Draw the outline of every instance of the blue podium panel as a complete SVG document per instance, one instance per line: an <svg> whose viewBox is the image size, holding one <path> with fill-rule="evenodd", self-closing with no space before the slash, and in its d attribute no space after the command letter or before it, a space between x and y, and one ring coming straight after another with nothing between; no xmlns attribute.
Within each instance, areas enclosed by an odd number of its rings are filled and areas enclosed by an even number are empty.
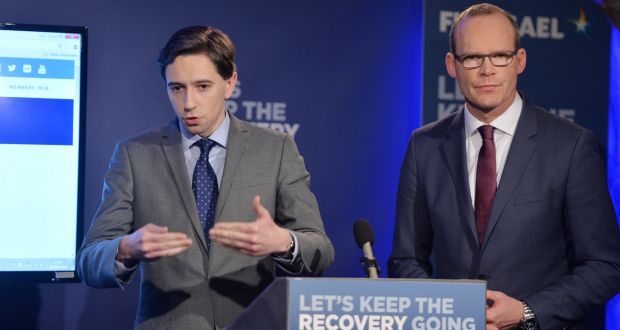
<svg viewBox="0 0 620 330"><path fill-rule="evenodd" d="M364 330L410 329L463 330L485 329L486 281L460 280L453 281L441 280L331 278L280 278L275 281L246 311L231 327L231 329L243 329L251 325L275 329L325 330L337 329Z"/></svg>

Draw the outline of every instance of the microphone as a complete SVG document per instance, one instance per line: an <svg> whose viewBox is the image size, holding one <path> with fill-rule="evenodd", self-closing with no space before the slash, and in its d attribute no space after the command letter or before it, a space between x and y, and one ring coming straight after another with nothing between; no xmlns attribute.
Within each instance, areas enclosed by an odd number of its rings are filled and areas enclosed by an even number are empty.
<svg viewBox="0 0 620 330"><path fill-rule="evenodd" d="M372 252L372 246L374 243L374 235L371 227L367 220L363 219L359 219L354 223L353 228L354 236L358 247L362 249L364 254L360 261L366 272L368 278L378 278L380 270Z"/></svg>

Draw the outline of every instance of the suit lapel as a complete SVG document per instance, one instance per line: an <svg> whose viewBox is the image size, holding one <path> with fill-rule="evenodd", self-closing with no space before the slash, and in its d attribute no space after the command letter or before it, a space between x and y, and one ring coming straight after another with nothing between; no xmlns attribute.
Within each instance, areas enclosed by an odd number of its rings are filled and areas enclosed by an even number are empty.
<svg viewBox="0 0 620 330"><path fill-rule="evenodd" d="M479 245L476 233L476 228L473 209L469 189L465 146L464 125L464 116L461 110L454 118L448 130L445 142L441 145L440 150L443 159L447 166L453 181L457 195L461 223L472 251L477 251Z"/></svg>
<svg viewBox="0 0 620 330"><path fill-rule="evenodd" d="M187 174L187 170L183 153L180 131L178 127L178 121L175 120L165 127L162 133L162 148L170 169L171 175L173 177L182 200L187 214L205 249L206 249L206 242L203 231L198 218L198 214L194 196L189 178Z"/></svg>
<svg viewBox="0 0 620 330"><path fill-rule="evenodd" d="M485 245L489 240L497 223L521 176L529 161L532 154L536 147L536 142L531 138L537 134L537 121L536 114L530 107L529 103L524 99L523 110L512 141L506 162L494 200L487 227L487 239L485 239Z"/></svg>
<svg viewBox="0 0 620 330"><path fill-rule="evenodd" d="M217 222L225 204L238 166L247 145L247 134L248 130L244 126L245 124L229 113L230 119L230 125L226 153L226 157L217 205L216 210L216 222Z"/></svg>

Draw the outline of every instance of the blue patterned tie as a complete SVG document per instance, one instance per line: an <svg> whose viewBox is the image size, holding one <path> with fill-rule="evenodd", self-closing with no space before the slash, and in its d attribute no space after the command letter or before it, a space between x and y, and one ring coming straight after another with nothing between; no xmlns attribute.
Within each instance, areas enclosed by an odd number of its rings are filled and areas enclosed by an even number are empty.
<svg viewBox="0 0 620 330"><path fill-rule="evenodd" d="M216 174L213 169L208 160L210 151L217 143L210 139L202 139L192 144L199 147L201 151L200 156L197 162L193 173L192 188L195 198L200 221L207 244L207 249L210 250L211 242L208 233L214 224L216 207L219 192Z"/></svg>

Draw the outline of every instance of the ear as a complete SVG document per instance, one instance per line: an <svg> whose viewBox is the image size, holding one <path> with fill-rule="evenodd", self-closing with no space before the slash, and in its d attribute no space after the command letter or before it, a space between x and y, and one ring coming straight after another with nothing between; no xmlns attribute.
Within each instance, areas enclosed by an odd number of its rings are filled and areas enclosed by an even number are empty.
<svg viewBox="0 0 620 330"><path fill-rule="evenodd" d="M238 77L236 70L231 77L227 80L226 79L225 94L225 99L226 99L230 98L233 92L237 81L237 77Z"/></svg>
<svg viewBox="0 0 620 330"><path fill-rule="evenodd" d="M445 63L446 69L450 77L455 78L456 78L456 60L454 56L451 52L448 52L445 57Z"/></svg>
<svg viewBox="0 0 620 330"><path fill-rule="evenodd" d="M525 70L526 64L526 52L524 48L520 48L517 52L516 57L518 74L520 74Z"/></svg>

